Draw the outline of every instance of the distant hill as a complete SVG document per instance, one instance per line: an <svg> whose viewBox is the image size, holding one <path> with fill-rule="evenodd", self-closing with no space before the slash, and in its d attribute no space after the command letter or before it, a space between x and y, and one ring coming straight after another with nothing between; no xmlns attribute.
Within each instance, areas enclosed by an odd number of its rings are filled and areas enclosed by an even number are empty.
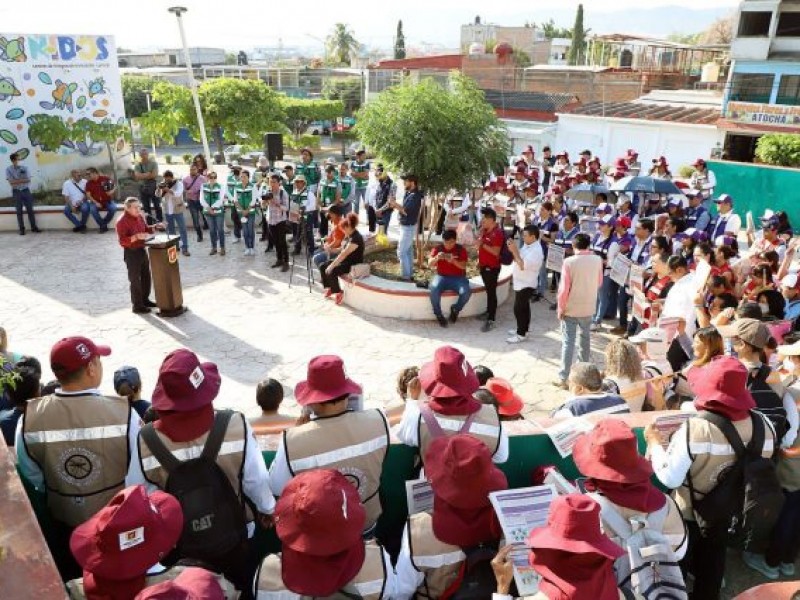
<svg viewBox="0 0 800 600"><path fill-rule="evenodd" d="M729 8L691 9L675 6L661 6L649 8L644 7L605 12L593 10L590 2L584 2L585 26L598 34L624 33L663 38L674 33L689 34L703 31L717 19L732 14L738 5L734 1ZM537 10L533 13L519 13L511 18L505 17L502 24L522 23L526 21L545 22L552 18L558 26L571 28L574 22L575 9Z"/></svg>

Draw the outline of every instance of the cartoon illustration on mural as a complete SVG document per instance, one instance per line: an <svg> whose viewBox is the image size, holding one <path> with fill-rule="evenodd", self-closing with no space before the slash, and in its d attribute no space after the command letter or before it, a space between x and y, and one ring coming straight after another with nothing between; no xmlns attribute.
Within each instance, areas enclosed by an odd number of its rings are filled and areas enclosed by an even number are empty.
<svg viewBox="0 0 800 600"><path fill-rule="evenodd" d="M16 96L20 96L21 94L20 90L15 85L13 80L9 77L4 77L0 76L0 101L3 101L11 99Z"/></svg>
<svg viewBox="0 0 800 600"><path fill-rule="evenodd" d="M25 53L25 42L24 37L21 36L16 38L8 39L5 37L0 37L0 60L7 62L24 62L28 59Z"/></svg>
<svg viewBox="0 0 800 600"><path fill-rule="evenodd" d="M105 81L103 77L99 77L89 82L86 85L88 92L89 99L97 95L109 93L105 86Z"/></svg>
<svg viewBox="0 0 800 600"><path fill-rule="evenodd" d="M67 109L71 114L73 111L73 94L78 88L78 83L66 83L58 78L55 83L55 88L52 92L53 102L40 101L39 105L46 110L59 109Z"/></svg>

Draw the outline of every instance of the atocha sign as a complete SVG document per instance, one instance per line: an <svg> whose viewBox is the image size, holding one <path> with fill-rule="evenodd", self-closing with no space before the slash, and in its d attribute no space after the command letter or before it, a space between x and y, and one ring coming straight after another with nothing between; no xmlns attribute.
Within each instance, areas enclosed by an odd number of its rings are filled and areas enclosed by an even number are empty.
<svg viewBox="0 0 800 600"><path fill-rule="evenodd" d="M796 106L772 105L732 101L727 106L727 118L732 121L749 124L758 124L775 126L796 127L800 126L800 107Z"/></svg>

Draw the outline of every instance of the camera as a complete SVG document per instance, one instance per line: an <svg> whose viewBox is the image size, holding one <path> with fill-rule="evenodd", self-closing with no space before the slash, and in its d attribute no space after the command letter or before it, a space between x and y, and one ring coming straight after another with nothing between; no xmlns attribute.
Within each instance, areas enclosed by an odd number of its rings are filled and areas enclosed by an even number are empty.
<svg viewBox="0 0 800 600"><path fill-rule="evenodd" d="M170 185L165 181L161 181L163 182L158 183L157 187L162 190L166 190L170 188Z"/></svg>
<svg viewBox="0 0 800 600"><path fill-rule="evenodd" d="M103 182L102 187L102 188L105 192L109 192L113 189L114 185L114 183L110 180Z"/></svg>
<svg viewBox="0 0 800 600"><path fill-rule="evenodd" d="M269 191L262 195L262 199L267 200L271 200L275 197L274 196L273 192Z"/></svg>

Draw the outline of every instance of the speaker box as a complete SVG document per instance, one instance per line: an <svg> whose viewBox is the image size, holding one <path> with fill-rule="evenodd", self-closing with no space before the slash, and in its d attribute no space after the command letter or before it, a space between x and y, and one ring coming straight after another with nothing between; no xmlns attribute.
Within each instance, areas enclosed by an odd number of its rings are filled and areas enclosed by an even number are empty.
<svg viewBox="0 0 800 600"><path fill-rule="evenodd" d="M283 160L284 156L283 141L282 133L266 133L264 136L265 153L270 163L272 163L277 160Z"/></svg>

